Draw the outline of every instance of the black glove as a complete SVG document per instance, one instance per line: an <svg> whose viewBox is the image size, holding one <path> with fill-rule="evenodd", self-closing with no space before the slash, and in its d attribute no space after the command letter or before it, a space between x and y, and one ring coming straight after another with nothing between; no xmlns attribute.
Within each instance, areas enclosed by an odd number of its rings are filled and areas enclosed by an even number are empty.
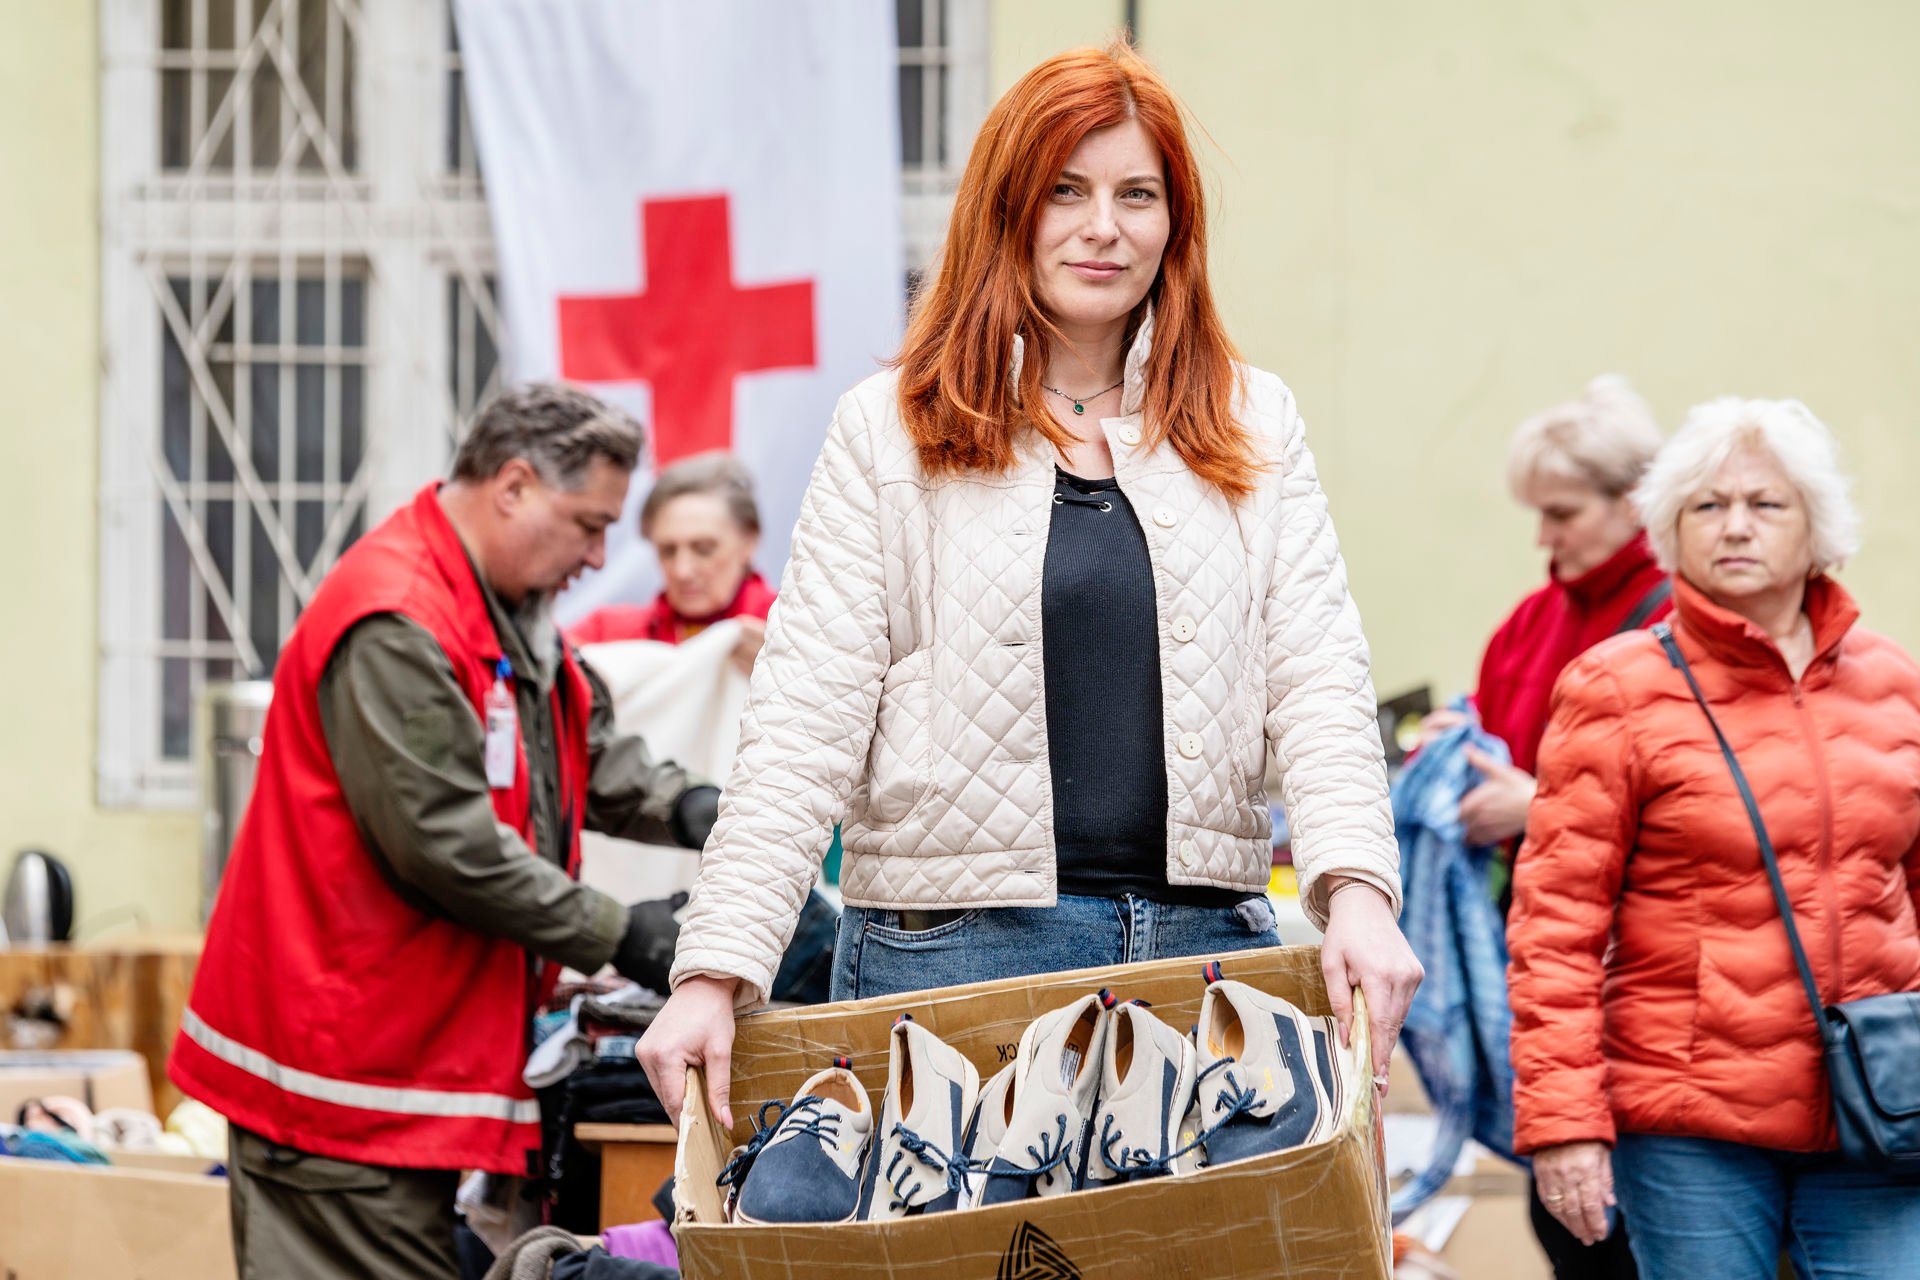
<svg viewBox="0 0 1920 1280"><path fill-rule="evenodd" d="M676 842L684 847L697 850L703 848L717 819L720 788L709 785L698 785L689 788L678 797L669 820L669 828Z"/></svg>
<svg viewBox="0 0 1920 1280"><path fill-rule="evenodd" d="M612 959L613 967L624 977L656 992L666 994L680 927L673 914L688 902L688 893L680 892L667 899L644 901L630 906L628 924Z"/></svg>

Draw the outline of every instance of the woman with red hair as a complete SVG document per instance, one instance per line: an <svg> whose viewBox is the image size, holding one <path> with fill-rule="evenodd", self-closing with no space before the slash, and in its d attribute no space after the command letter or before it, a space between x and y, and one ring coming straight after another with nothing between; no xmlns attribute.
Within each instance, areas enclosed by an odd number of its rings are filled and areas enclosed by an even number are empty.
<svg viewBox="0 0 1920 1280"><path fill-rule="evenodd" d="M970 154L939 266L925 287L895 366L843 397L812 480L752 688L738 755L678 945L672 997L640 1049L663 1102L676 1115L687 1065L705 1063L715 1112L725 1120L733 1012L760 1004L836 821L843 824L845 903L833 987L843 999L1174 955L1209 955L1278 942L1267 899L1272 820L1263 785L1269 750L1277 754L1305 908L1325 929L1325 980L1344 1027L1354 984L1368 996L1376 1070L1382 1072L1420 971L1398 930L1399 875L1365 642L1293 395L1275 376L1239 364L1209 293L1202 179L1176 102L1163 81L1124 44L1057 55L1027 73L992 109Z"/></svg>

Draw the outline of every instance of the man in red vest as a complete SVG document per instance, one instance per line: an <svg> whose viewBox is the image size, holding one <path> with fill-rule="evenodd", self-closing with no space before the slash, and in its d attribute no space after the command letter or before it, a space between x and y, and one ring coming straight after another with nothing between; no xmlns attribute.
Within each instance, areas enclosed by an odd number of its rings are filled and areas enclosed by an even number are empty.
<svg viewBox="0 0 1920 1280"><path fill-rule="evenodd" d="M577 390L539 384L501 394L482 410L457 453L450 482L432 485L348 550L315 595L281 652L254 796L235 842L168 1071L176 1085L230 1118L233 1229L241 1277L448 1277L455 1274L453 1199L461 1169L525 1175L539 1152L538 1104L522 1079L533 1012L565 965L589 973L605 965L664 989L663 957L629 909L577 881L580 829L699 848L712 824L719 794L615 731L607 692L562 643L549 614L554 595L584 569L602 564L606 528L619 518L643 433L628 416Z"/></svg>

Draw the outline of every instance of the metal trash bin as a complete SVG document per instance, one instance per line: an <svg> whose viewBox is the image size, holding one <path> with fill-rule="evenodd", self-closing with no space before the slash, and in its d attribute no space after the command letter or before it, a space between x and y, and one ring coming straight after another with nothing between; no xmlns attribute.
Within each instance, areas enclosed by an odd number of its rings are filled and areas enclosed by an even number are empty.
<svg viewBox="0 0 1920 1280"><path fill-rule="evenodd" d="M203 923L210 917L226 864L254 785L272 687L266 680L209 685L199 702L200 794L202 815L201 916Z"/></svg>

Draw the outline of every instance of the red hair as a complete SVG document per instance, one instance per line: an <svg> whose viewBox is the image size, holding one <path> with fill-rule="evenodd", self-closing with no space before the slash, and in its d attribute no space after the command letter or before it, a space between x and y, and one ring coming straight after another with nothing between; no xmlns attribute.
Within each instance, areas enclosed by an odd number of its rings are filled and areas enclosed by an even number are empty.
<svg viewBox="0 0 1920 1280"><path fill-rule="evenodd" d="M1179 105L1164 82L1130 47L1119 42L1060 54L1031 69L997 103L980 129L959 186L939 266L921 292L899 357L899 408L924 470L931 476L1011 470L1016 428L1030 426L1060 449L1073 438L1044 408L1042 380L1052 342L1066 340L1041 308L1034 289L1033 241L1044 202L1075 147L1091 131L1136 119L1162 154L1168 188L1170 232L1158 275L1127 325L1130 340L1151 303L1155 330L1145 372L1144 422L1150 445L1165 439L1196 475L1232 500L1249 494L1261 465L1254 443L1233 416L1237 355L1215 310L1208 279L1204 199L1199 168L1187 138ZM1016 333L1023 336L1026 350L1016 387L1008 375Z"/></svg>

